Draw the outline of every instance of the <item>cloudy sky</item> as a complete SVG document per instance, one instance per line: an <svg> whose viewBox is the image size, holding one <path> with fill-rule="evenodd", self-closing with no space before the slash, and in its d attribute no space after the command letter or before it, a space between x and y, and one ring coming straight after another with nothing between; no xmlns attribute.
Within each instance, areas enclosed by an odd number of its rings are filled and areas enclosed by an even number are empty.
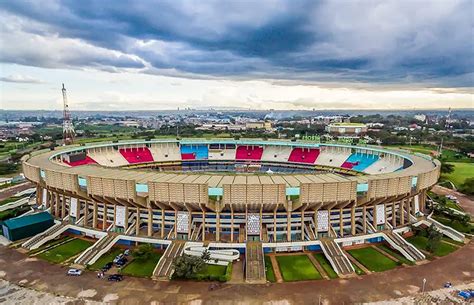
<svg viewBox="0 0 474 305"><path fill-rule="evenodd" d="M61 82L66 84L72 110L175 109L179 107L241 107L249 109L350 109L474 108L473 92L474 84L474 1L439 0L425 1L410 0L320 1L250 1L192 0L184 1L85 1L65 0L7 1L0 1L0 100L2 109L61 109Z"/></svg>

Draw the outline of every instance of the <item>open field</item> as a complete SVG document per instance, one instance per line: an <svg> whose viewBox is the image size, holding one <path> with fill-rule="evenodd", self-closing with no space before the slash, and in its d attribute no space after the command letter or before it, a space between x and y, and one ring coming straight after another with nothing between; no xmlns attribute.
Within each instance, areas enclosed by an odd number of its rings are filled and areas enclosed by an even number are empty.
<svg viewBox="0 0 474 305"><path fill-rule="evenodd" d="M428 238L423 236L413 236L407 239L407 241L411 243L419 249L426 251L427 251L427 248ZM438 248L433 254L433 255L441 257L449 254L457 249L456 247L445 243L441 242Z"/></svg>
<svg viewBox="0 0 474 305"><path fill-rule="evenodd" d="M442 178L449 180L454 183L457 188L459 188L464 182L467 178L471 178L474 177L474 163L452 162L449 163L454 165L454 172L453 172L449 174L444 174L443 173Z"/></svg>
<svg viewBox="0 0 474 305"><path fill-rule="evenodd" d="M311 262L307 255L289 255L287 256L277 256L276 258L278 262L282 276L285 281L313 280L318 279L322 279L321 275L314 266Z"/></svg>
<svg viewBox="0 0 474 305"><path fill-rule="evenodd" d="M319 263L326 272L331 279L339 278L338 277L338 276L323 253L315 253L314 256Z"/></svg>
<svg viewBox="0 0 474 305"><path fill-rule="evenodd" d="M80 239L74 239L64 244L39 254L37 257L41 258L48 261L55 263L61 263L85 250L92 245L92 242Z"/></svg>
<svg viewBox="0 0 474 305"><path fill-rule="evenodd" d="M348 250L348 253L356 259L368 269L375 272L380 272L392 269L398 266L398 263L390 259L371 247L363 248L358 249Z"/></svg>
<svg viewBox="0 0 474 305"><path fill-rule="evenodd" d="M268 281L272 282L276 282L276 280L274 272L272 263L270 257L267 255L265 255L264 259L265 259L266 277Z"/></svg>
<svg viewBox="0 0 474 305"><path fill-rule="evenodd" d="M227 268L227 266L216 265L206 264L204 268L201 272L197 273L197 276L210 277L217 277L225 275Z"/></svg>
<svg viewBox="0 0 474 305"><path fill-rule="evenodd" d="M153 273L153 271L162 255L161 253L154 252L152 256L148 259L135 259L128 264L123 268L121 273L127 275L142 277L150 277Z"/></svg>

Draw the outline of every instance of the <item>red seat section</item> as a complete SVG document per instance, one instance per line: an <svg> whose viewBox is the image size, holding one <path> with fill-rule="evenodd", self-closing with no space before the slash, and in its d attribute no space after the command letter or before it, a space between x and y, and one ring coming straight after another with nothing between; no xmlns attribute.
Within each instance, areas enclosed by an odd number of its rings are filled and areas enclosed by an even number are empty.
<svg viewBox="0 0 474 305"><path fill-rule="evenodd" d="M238 146L236 150L236 160L261 160L263 152L263 147L257 146Z"/></svg>
<svg viewBox="0 0 474 305"><path fill-rule="evenodd" d="M119 151L123 156L129 163L138 163L153 162L154 160L152 155L150 151L147 147L141 147L137 148L131 148L119 149Z"/></svg>
<svg viewBox="0 0 474 305"><path fill-rule="evenodd" d="M195 160L196 158L196 157L195 153L181 153L181 156L182 160Z"/></svg>
<svg viewBox="0 0 474 305"><path fill-rule="evenodd" d="M81 160L74 161L70 162L72 161L63 160L63 162L71 166L77 166L89 164L97 164L97 162L88 156L86 156L85 159Z"/></svg>
<svg viewBox="0 0 474 305"><path fill-rule="evenodd" d="M320 153L320 149L310 148L293 148L293 149L290 154L288 161L290 162L305 163L311 163L311 164L315 162Z"/></svg>
<svg viewBox="0 0 474 305"><path fill-rule="evenodd" d="M341 166L341 168L344 168L351 169L360 163L358 162L349 162L348 161L344 162Z"/></svg>

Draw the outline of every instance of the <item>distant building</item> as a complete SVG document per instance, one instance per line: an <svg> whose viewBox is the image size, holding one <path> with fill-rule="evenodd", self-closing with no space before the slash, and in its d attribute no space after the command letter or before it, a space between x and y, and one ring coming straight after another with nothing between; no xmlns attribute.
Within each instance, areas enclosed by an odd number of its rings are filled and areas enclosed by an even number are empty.
<svg viewBox="0 0 474 305"><path fill-rule="evenodd" d="M334 135L340 135L355 136L364 135L367 131L367 127L365 124L359 123L333 123L326 126L326 131L331 134Z"/></svg>
<svg viewBox="0 0 474 305"><path fill-rule="evenodd" d="M414 114L414 119L419 120L417 121L425 122L427 117L426 116L425 114L416 114L415 116Z"/></svg>

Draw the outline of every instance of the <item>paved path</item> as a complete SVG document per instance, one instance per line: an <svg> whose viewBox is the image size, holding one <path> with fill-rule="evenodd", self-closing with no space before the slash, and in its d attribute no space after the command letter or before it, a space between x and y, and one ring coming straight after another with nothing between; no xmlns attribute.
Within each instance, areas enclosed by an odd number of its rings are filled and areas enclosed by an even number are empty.
<svg viewBox="0 0 474 305"><path fill-rule="evenodd" d="M30 182L26 182L4 189L0 190L0 201L9 198L17 193L30 188L34 187L34 185Z"/></svg>
<svg viewBox="0 0 474 305"><path fill-rule="evenodd" d="M468 213L473 216L474 216L474 199L470 196L461 193L441 186L437 185L432 188L432 190L435 194L442 195L446 196L444 195L450 194L456 196L459 201L459 205Z"/></svg>
<svg viewBox="0 0 474 305"><path fill-rule="evenodd" d="M272 267L274 272L275 278L277 283L282 283L283 281L282 275L280 269L279 270L279 265L275 255L273 254L269 255L270 258L272 263Z"/></svg>
<svg viewBox="0 0 474 305"><path fill-rule="evenodd" d="M260 304L267 302L286 304L314 304L319 297L327 304L347 304L359 302L371 302L391 299L414 294L420 291L420 287L423 278L427 278L426 290L440 289L447 280L455 284L474 282L474 261L470 259L474 250L474 241L451 254L423 265L398 268L385 272L345 279L311 281L255 285L237 284L224 284L211 291L209 282L184 282L178 281L158 282L147 279L127 277L121 283L111 283L96 278L95 272L86 272L83 276L71 278L65 275L67 268L29 257L15 250L0 246L0 277L14 284L22 282L24 286L42 292L50 292L56 295L71 297L81 296L87 300L102 301L114 296L119 304L149 304L153 301L172 304L193 302L193 304Z"/></svg>
<svg viewBox="0 0 474 305"><path fill-rule="evenodd" d="M329 277L326 272L319 263L316 259L312 253L307 253L307 255L310 260L315 267L324 279L329 279Z"/></svg>

